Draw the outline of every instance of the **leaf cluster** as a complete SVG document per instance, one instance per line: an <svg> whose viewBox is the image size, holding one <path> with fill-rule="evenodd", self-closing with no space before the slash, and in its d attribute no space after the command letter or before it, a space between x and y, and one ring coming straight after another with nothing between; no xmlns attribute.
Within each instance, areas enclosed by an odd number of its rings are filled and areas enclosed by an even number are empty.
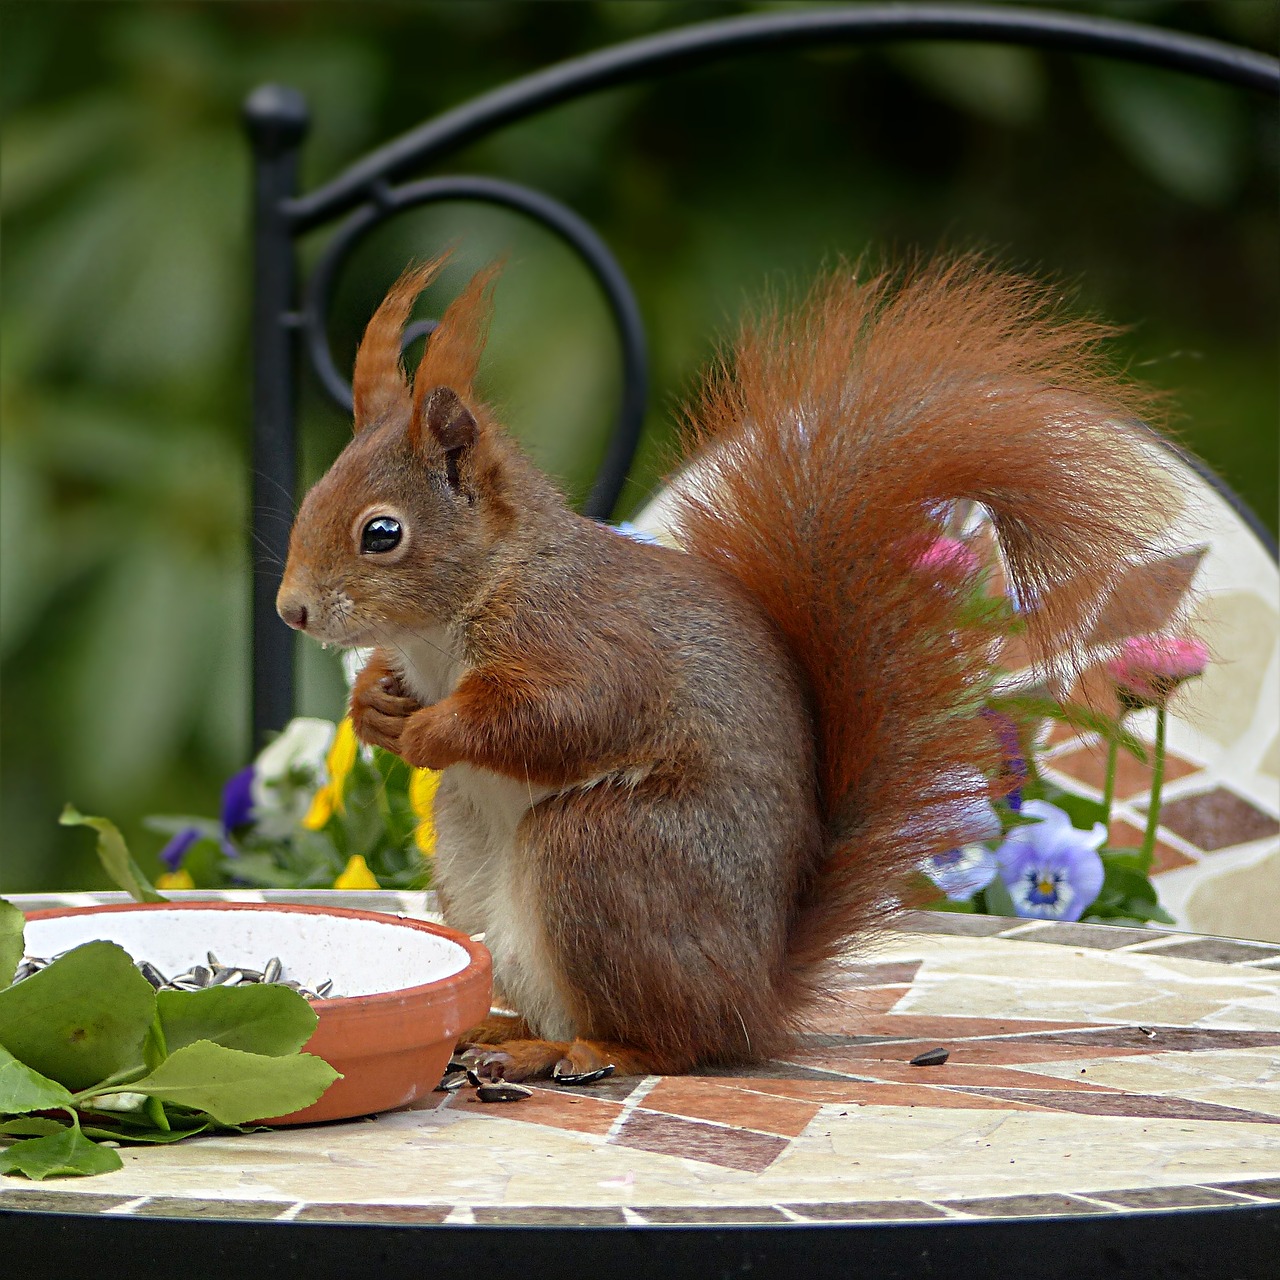
<svg viewBox="0 0 1280 1280"><path fill-rule="evenodd" d="M110 1172L123 1166L116 1146L129 1143L168 1143L211 1130L242 1132L254 1121L291 1113L315 1102L339 1074L324 1060L301 1051L316 1027L317 1015L301 995L281 985L220 986L192 992L155 992L121 947L101 939L78 946L19 984L11 982L23 949L23 915L16 907L0 898L0 1174L22 1174L31 1179Z"/></svg>

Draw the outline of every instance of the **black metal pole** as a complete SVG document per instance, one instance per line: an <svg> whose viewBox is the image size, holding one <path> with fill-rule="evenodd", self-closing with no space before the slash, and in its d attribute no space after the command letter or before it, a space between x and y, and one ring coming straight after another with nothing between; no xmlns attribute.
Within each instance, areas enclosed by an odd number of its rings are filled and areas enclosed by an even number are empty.
<svg viewBox="0 0 1280 1280"><path fill-rule="evenodd" d="M294 506L296 471L296 356L295 325L296 267L292 231L285 204L297 193L298 152L310 119L305 99L294 89L264 84L245 100L244 118L254 155L253 409L251 555L253 564L252 625L253 662L252 717L253 751L260 748L268 731L281 729L292 715L294 699L294 635L276 615L274 602L286 554Z"/></svg>

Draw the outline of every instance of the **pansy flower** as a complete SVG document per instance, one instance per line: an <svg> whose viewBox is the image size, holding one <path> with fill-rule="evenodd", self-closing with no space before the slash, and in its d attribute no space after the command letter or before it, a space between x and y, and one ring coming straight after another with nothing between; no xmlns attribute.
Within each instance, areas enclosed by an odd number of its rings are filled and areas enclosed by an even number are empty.
<svg viewBox="0 0 1280 1280"><path fill-rule="evenodd" d="M1104 870L1098 850L1107 838L1106 826L1097 822L1089 832L1075 828L1064 811L1046 801L1028 800L1022 805L1022 815L1040 820L1011 830L996 853L1001 875L1020 917L1076 921L1094 901L1103 887Z"/></svg>
<svg viewBox="0 0 1280 1280"><path fill-rule="evenodd" d="M327 780L316 792L307 813L302 820L302 825L309 830L321 830L335 811L344 812L344 789L346 780L356 760L358 744L350 718L344 718L339 724L325 758Z"/></svg>
<svg viewBox="0 0 1280 1280"><path fill-rule="evenodd" d="M953 901L966 901L992 881L999 871L999 863L994 853L981 844L972 844L930 857L925 860L924 869L929 878L941 889L947 898Z"/></svg>

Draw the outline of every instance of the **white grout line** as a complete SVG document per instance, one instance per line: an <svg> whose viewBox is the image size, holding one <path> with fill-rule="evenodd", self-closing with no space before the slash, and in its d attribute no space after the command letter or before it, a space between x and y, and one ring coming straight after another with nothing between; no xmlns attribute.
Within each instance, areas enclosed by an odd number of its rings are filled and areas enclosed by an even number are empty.
<svg viewBox="0 0 1280 1280"><path fill-rule="evenodd" d="M622 1108L604 1136L603 1143L608 1144L614 1140L639 1104L656 1086L664 1078L655 1074L645 1077L622 1103Z"/></svg>
<svg viewBox="0 0 1280 1280"><path fill-rule="evenodd" d="M132 1214L152 1198L148 1195L144 1195L132 1200L128 1201L107 1211L111 1215L121 1214Z"/></svg>

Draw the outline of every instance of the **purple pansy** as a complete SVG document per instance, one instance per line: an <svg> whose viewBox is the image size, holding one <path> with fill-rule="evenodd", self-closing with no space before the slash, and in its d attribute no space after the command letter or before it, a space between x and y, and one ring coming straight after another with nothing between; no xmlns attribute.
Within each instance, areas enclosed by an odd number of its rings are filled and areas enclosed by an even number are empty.
<svg viewBox="0 0 1280 1280"><path fill-rule="evenodd" d="M1014 813L1022 812L1022 786L1026 783L1028 776L1027 764L1023 754L1020 736L1017 724L1011 717L987 707L982 713L991 725L1001 748L1003 773L1006 778L1015 780L1016 786L1005 795L1005 802Z"/></svg>
<svg viewBox="0 0 1280 1280"><path fill-rule="evenodd" d="M999 871L999 864L995 854L980 844L971 844L964 847L928 857L924 865L925 872L951 901L965 901L989 884Z"/></svg>
<svg viewBox="0 0 1280 1280"><path fill-rule="evenodd" d="M171 872L177 871L191 846L201 838L202 832L196 827L188 827L176 832L159 853L159 859Z"/></svg>
<svg viewBox="0 0 1280 1280"><path fill-rule="evenodd" d="M224 830L229 833L252 822L253 813L253 799L252 788L254 777L254 766L250 765L232 774L223 787L221 816Z"/></svg>
<svg viewBox="0 0 1280 1280"><path fill-rule="evenodd" d="M1012 829L996 852L1002 877L1020 917L1076 921L1093 902L1103 886L1104 870L1098 850L1108 836L1104 824L1098 823L1088 832L1073 827L1067 813L1046 801L1030 800L1022 806L1023 815L1041 820L1034 823Z"/></svg>

